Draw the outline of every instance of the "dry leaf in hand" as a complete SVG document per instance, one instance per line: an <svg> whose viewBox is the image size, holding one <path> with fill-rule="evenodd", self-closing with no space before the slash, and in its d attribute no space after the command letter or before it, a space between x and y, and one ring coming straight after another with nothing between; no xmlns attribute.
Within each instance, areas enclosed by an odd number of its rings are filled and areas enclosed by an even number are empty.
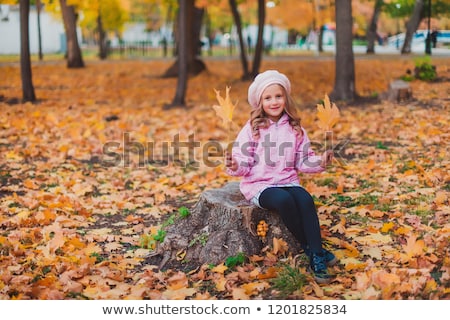
<svg viewBox="0 0 450 320"><path fill-rule="evenodd" d="M324 102L323 104L317 104L317 114L319 121L319 127L324 130L327 131L331 131L332 127L338 122L340 115L339 110L335 104L330 102L328 95L325 95Z"/></svg>
<svg viewBox="0 0 450 320"><path fill-rule="evenodd" d="M228 125L231 123L233 115L234 110L237 104L237 101L234 105L231 101L229 94L231 88L227 86L226 89L226 94L224 99L220 94L220 91L214 89L219 105L214 105L213 107L219 117L223 120L224 124L224 125Z"/></svg>

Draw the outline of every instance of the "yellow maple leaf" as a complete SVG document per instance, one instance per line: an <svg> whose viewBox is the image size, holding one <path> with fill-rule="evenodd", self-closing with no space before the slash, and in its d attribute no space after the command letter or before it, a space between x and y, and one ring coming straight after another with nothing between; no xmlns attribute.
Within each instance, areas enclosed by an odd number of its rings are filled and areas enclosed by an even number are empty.
<svg viewBox="0 0 450 320"><path fill-rule="evenodd" d="M280 238L275 238L274 236L273 241L273 252L274 254L278 254L278 253L282 255L283 254L288 251L288 246L287 242Z"/></svg>
<svg viewBox="0 0 450 320"><path fill-rule="evenodd" d="M229 268L223 264L225 263L222 263L218 265L211 269L212 272L214 272L222 274Z"/></svg>
<svg viewBox="0 0 450 320"><path fill-rule="evenodd" d="M385 222L383 225L380 230L382 233L386 233L390 231L395 226L394 222L390 221L391 222Z"/></svg>
<svg viewBox="0 0 450 320"><path fill-rule="evenodd" d="M241 286L242 289L244 289L245 294L250 296L253 295L257 294L262 291L269 288L270 287L267 281L259 281L257 282L246 283Z"/></svg>
<svg viewBox="0 0 450 320"><path fill-rule="evenodd" d="M231 101L229 93L231 88L227 86L226 89L226 94L224 99L220 94L220 91L214 89L216 96L219 105L214 105L213 108L216 112L216 113L223 121L224 125L229 125L232 120L234 110L237 104L237 101L234 105Z"/></svg>
<svg viewBox="0 0 450 320"><path fill-rule="evenodd" d="M420 239L421 240L417 240L417 237L413 234L412 234L408 237L406 245L402 245L403 248L406 253L410 258L415 256L419 256L423 254L424 252L425 245L424 240Z"/></svg>
<svg viewBox="0 0 450 320"><path fill-rule="evenodd" d="M319 127L326 131L331 131L332 127L338 122L340 115L339 110L335 103L331 103L329 98L326 93L323 104L317 104L317 116L319 120Z"/></svg>
<svg viewBox="0 0 450 320"><path fill-rule="evenodd" d="M191 288L184 287L177 289L168 289L164 291L162 295L165 299L170 300L186 300L186 297L190 297L194 295L197 291L195 288Z"/></svg>
<svg viewBox="0 0 450 320"><path fill-rule="evenodd" d="M171 276L167 281L168 283L167 288L173 290L177 290L182 288L186 288L188 285L188 280L186 274L183 272L179 272Z"/></svg>
<svg viewBox="0 0 450 320"><path fill-rule="evenodd" d="M245 289L241 288L234 288L230 291L232 291L232 296L233 300L249 300L250 298L250 296L246 294Z"/></svg>
<svg viewBox="0 0 450 320"><path fill-rule="evenodd" d="M51 239L47 244L49 249L51 253L55 252L55 250L63 246L64 245L66 240L62 231L56 231L58 232L54 232L53 236Z"/></svg>

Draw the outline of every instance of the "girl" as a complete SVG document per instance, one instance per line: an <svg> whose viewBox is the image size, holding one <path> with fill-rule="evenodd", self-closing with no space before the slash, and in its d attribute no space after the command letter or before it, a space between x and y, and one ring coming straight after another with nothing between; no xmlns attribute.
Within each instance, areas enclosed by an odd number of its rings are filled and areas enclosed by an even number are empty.
<svg viewBox="0 0 450 320"><path fill-rule="evenodd" d="M311 173L323 172L332 159L332 151L327 151L321 156L316 156L310 146L310 141L305 131L301 126L293 100L290 95L291 87L289 79L283 74L275 70L269 70L258 75L248 89L248 100L252 108L251 118L241 130L233 146L232 155L227 153L225 162L227 172L234 176L241 176L240 189L246 199L251 201L259 207L276 211L310 258L310 271L318 283L328 283L332 278L327 269L327 265L334 265L337 260L332 253L322 248L322 243L319 222L314 202L310 194L299 183L298 172Z"/></svg>

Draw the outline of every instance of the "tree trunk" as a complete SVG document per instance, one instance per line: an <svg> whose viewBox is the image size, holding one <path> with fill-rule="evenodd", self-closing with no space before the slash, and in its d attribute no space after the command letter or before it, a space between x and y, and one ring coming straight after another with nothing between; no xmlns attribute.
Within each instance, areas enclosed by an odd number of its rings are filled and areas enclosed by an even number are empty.
<svg viewBox="0 0 450 320"><path fill-rule="evenodd" d="M242 79L246 80L250 79L250 73L249 71L246 50L243 38L241 18L238 10L236 0L229 0L229 4L232 12L233 17L237 30L239 40L240 52L241 63L243 72Z"/></svg>
<svg viewBox="0 0 450 320"><path fill-rule="evenodd" d="M178 23L177 34L177 41L179 44L182 40L182 34L184 34L187 38L185 55L186 53L186 60L188 67L188 73L195 76L205 70L206 66L202 60L198 59L198 55L200 46L200 35L202 19L204 13L204 9L195 8L195 0L185 0L186 4L183 4L183 7L186 7L186 23L184 27L185 30L181 30L182 26ZM179 69L180 51L178 47L177 54L177 60L165 73L162 77L177 77ZM181 15L181 4L179 5L179 15Z"/></svg>
<svg viewBox="0 0 450 320"><path fill-rule="evenodd" d="M74 6L68 6L66 0L60 0L61 10L63 18L64 26L66 35L67 47L67 68L80 68L84 67L84 64L80 47L78 41L76 25L76 16Z"/></svg>
<svg viewBox="0 0 450 320"><path fill-rule="evenodd" d="M231 182L222 188L209 190L202 193L198 201L187 218L180 218L173 224L167 227L164 241L160 243L146 263L159 265L160 269L178 267L184 262L189 263L191 267L197 267L207 263L218 264L222 262L228 257L243 253L248 256L260 253L262 247L273 244L273 238L282 238L288 245L290 252L294 254L301 252L300 245L284 224L278 214L258 208L245 200L239 189L239 182ZM269 225L266 237L262 238L256 235L256 227L262 219Z"/></svg>
<svg viewBox="0 0 450 320"><path fill-rule="evenodd" d="M336 39L335 78L335 83L333 91L330 95L330 98L337 100L353 100L355 97L355 70L354 57L352 45L352 29L353 25L352 16L352 9L351 0L342 0L336 3Z"/></svg>
<svg viewBox="0 0 450 320"><path fill-rule="evenodd" d="M318 50L319 52L323 52L324 51L323 48L323 42L324 30L325 26L323 25L321 25L319 29L318 42Z"/></svg>
<svg viewBox="0 0 450 320"><path fill-rule="evenodd" d="M103 27L102 19L100 10L99 9L97 20L97 25L99 36L99 58L104 61L107 57L108 52L107 44L107 40L106 33Z"/></svg>
<svg viewBox="0 0 450 320"><path fill-rule="evenodd" d="M188 74L188 53L189 47L188 42L188 36L189 28L188 24L189 6L194 4L194 0L184 1L186 0L180 0L179 2L178 27L178 44L177 75L178 73L176 92L173 100L171 104L165 106L165 109L176 107L186 107L185 101L185 97L187 88Z"/></svg>
<svg viewBox="0 0 450 320"><path fill-rule="evenodd" d="M32 81L32 75L30 55L29 40L29 16L30 0L20 0L20 23L21 45L21 59L20 57L21 73L23 100L26 102L34 102L36 98Z"/></svg>
<svg viewBox="0 0 450 320"><path fill-rule="evenodd" d="M375 3L374 10L370 24L367 33L367 41L368 43L366 53L371 54L375 53L375 43L377 39L377 27L378 21L384 1L382 0L376 0Z"/></svg>
<svg viewBox="0 0 450 320"><path fill-rule="evenodd" d="M417 29L423 17L423 14L424 0L415 0L415 3L413 13L410 19L406 24L406 29L405 38L401 51L402 54L407 54L411 53L411 45L413 36Z"/></svg>
<svg viewBox="0 0 450 320"><path fill-rule="evenodd" d="M40 0L36 0L37 19L37 23L38 39L38 54L39 60L43 60L42 44L41 27L41 22L40 18L41 12L41 2Z"/></svg>
<svg viewBox="0 0 450 320"><path fill-rule="evenodd" d="M263 34L264 36L265 14L265 1L263 0L258 0L258 30L257 41L255 49L253 64L251 74L253 78L257 76L258 75L261 63L264 43Z"/></svg>

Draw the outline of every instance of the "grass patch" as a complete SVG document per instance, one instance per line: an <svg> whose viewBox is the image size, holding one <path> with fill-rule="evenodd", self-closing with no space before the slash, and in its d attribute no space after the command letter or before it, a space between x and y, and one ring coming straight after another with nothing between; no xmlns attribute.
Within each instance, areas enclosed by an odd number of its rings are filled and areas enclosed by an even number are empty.
<svg viewBox="0 0 450 320"><path fill-rule="evenodd" d="M358 184L360 189L367 189L379 186L377 182L364 179L358 179L357 181L357 185Z"/></svg>
<svg viewBox="0 0 450 320"><path fill-rule="evenodd" d="M377 204L378 202L378 197L377 195L369 194L365 194L355 199L355 204L358 205L362 205Z"/></svg>
<svg viewBox="0 0 450 320"><path fill-rule="evenodd" d="M428 224L431 219L433 218L434 214L433 210L425 208L418 208L412 211L411 210L411 214L415 215L421 218L421 222L424 224Z"/></svg>
<svg viewBox="0 0 450 320"><path fill-rule="evenodd" d="M334 180L333 178L329 177L330 178L321 179L316 182L317 185L320 186L328 186L333 188L337 188L337 184Z"/></svg>
<svg viewBox="0 0 450 320"><path fill-rule="evenodd" d="M302 288L307 282L306 277L298 268L293 267L289 265L285 265L279 270L277 277L273 281L273 288L279 291L280 298L285 298L294 292Z"/></svg>

